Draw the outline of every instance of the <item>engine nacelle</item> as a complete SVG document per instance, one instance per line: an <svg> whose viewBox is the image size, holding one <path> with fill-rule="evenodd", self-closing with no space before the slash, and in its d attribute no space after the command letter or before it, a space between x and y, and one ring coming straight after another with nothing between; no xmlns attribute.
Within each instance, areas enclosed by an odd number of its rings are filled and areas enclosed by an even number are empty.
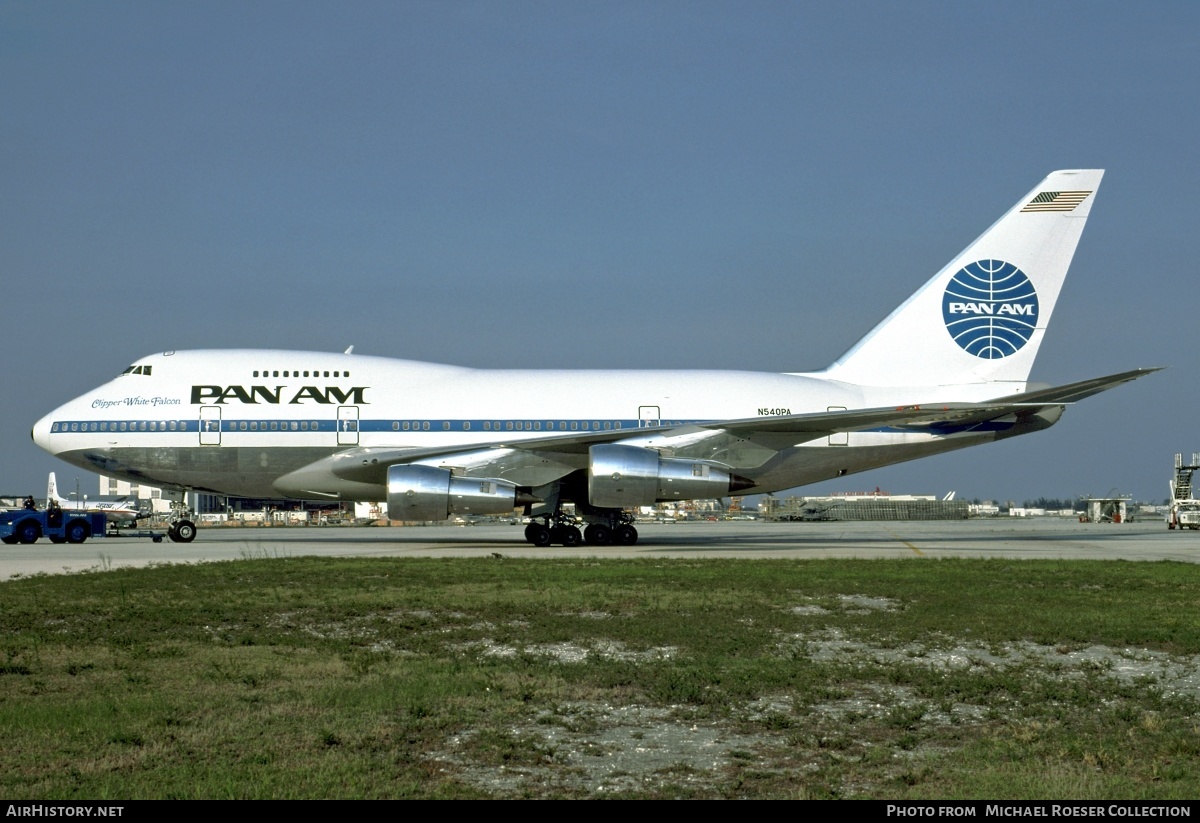
<svg viewBox="0 0 1200 823"><path fill-rule="evenodd" d="M388 517L393 520L418 521L446 519L453 514L509 514L519 505L524 505L527 495L519 495L516 485L502 480L453 476L449 470L435 467L418 465L394 465L387 469L387 493Z"/></svg>
<svg viewBox="0 0 1200 823"><path fill-rule="evenodd" d="M591 445L589 452L588 496L591 505L604 508L622 508L649 505L662 501L722 497L747 485L723 468L708 462L662 457L655 451L639 447L614 444Z"/></svg>

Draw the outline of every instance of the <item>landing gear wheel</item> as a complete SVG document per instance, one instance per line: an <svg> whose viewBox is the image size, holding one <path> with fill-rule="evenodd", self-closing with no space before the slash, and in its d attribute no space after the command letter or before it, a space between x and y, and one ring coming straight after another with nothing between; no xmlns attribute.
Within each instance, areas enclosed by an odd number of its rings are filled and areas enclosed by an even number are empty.
<svg viewBox="0 0 1200 823"><path fill-rule="evenodd" d="M582 534L578 528L574 526L568 526L560 528L559 542L565 547L575 547L580 545L583 540Z"/></svg>
<svg viewBox="0 0 1200 823"><path fill-rule="evenodd" d="M89 533L89 530L85 523L78 522L69 523L65 531L65 538L68 543L75 544L80 544L86 541Z"/></svg>
<svg viewBox="0 0 1200 823"><path fill-rule="evenodd" d="M638 533L635 527L628 524L623 524L615 529L613 536L614 542L618 544L627 546L636 544L638 537Z"/></svg>
<svg viewBox="0 0 1200 823"><path fill-rule="evenodd" d="M539 524L532 524L527 530L527 538L534 546L541 547L546 547L552 544L551 529Z"/></svg>
<svg viewBox="0 0 1200 823"><path fill-rule="evenodd" d="M196 527L190 520L180 520L173 528L175 542L190 543L196 538Z"/></svg>
<svg viewBox="0 0 1200 823"><path fill-rule="evenodd" d="M583 533L583 537L586 543L590 545L606 545L613 541L613 530L607 525L594 523L586 527Z"/></svg>

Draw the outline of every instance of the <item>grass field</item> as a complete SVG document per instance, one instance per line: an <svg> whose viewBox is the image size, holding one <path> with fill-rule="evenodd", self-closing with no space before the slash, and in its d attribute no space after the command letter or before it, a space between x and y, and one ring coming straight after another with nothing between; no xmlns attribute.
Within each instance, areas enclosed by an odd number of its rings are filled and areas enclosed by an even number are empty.
<svg viewBox="0 0 1200 823"><path fill-rule="evenodd" d="M0 584L0 795L10 799L408 797L766 797L1182 799L1200 797L1200 566L1168 563L967 560L773 561L263 558L231 562L18 579Z"/></svg>

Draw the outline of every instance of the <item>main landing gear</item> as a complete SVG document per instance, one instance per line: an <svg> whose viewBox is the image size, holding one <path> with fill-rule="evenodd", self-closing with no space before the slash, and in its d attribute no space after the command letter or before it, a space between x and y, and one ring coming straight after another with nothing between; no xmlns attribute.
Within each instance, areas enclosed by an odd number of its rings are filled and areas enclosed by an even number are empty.
<svg viewBox="0 0 1200 823"><path fill-rule="evenodd" d="M581 533L574 518L557 511L552 515L541 515L542 522L532 522L525 527L525 539L535 546L542 547L558 544L568 547L575 547L584 543L597 546L613 544L628 546L637 543L639 533L632 524L634 517L622 511L616 511L584 515L588 523Z"/></svg>
<svg viewBox="0 0 1200 823"><path fill-rule="evenodd" d="M182 502L174 502L171 504L172 512L166 537L173 542L182 543L190 543L196 538L197 529L194 523L190 518L194 514ZM161 542L160 536L155 542Z"/></svg>

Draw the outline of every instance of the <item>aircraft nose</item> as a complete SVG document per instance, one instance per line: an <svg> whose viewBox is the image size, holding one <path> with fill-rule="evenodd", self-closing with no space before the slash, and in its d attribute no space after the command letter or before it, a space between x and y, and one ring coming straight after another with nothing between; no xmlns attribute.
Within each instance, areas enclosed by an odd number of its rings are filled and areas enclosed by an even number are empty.
<svg viewBox="0 0 1200 823"><path fill-rule="evenodd" d="M68 419L79 419L79 409L72 402L59 407L40 419L34 424L31 434L33 441L41 448L52 454L57 455L64 449L64 442L59 434L55 429L55 424ZM61 429L65 431L65 422Z"/></svg>
<svg viewBox="0 0 1200 823"><path fill-rule="evenodd" d="M53 413L42 418L36 422L32 429L31 435L33 440L38 446L47 451L54 453L50 443L50 436L52 424L51 418Z"/></svg>

